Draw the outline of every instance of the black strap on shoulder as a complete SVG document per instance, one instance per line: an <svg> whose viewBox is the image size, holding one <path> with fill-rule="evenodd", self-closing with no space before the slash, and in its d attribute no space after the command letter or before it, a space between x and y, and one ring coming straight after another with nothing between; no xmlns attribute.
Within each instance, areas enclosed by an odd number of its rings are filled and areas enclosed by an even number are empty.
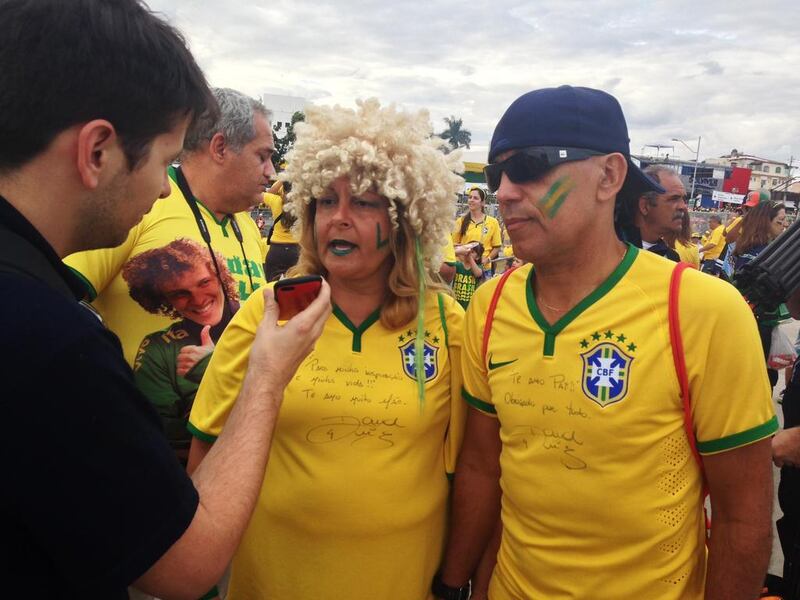
<svg viewBox="0 0 800 600"><path fill-rule="evenodd" d="M267 244L271 244L271 240L275 229L278 224L282 219L285 213L281 212L278 217L274 219L267 236Z"/></svg>
<svg viewBox="0 0 800 600"><path fill-rule="evenodd" d="M66 283L40 251L23 237L4 227L0 226L0 272L7 272L21 274L44 282L71 300L75 300L75 296Z"/></svg>
<svg viewBox="0 0 800 600"><path fill-rule="evenodd" d="M199 209L197 200L192 191L180 167L175 168L176 178L176 182L192 212L195 219L202 238L208 247L215 269L218 279L223 289L227 304L232 308L233 306L233 300L229 298L225 289L219 266L212 246L210 233L203 217ZM245 267L248 277L250 283L251 291L255 291L255 286L244 246L242 234L235 217L233 214L228 214L232 229L241 249Z"/></svg>
<svg viewBox="0 0 800 600"><path fill-rule="evenodd" d="M213 252L211 249L211 240L210 233L203 217L199 210L196 199L191 190L180 167L175 168L176 178L176 182L192 212L203 240L208 245L213 257Z"/></svg>

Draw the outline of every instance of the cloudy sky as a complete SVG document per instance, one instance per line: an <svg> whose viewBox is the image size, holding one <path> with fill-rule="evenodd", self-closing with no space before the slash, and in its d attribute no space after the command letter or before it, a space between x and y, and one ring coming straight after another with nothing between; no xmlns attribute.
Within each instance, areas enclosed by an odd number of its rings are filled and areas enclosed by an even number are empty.
<svg viewBox="0 0 800 600"><path fill-rule="evenodd" d="M273 93L301 96L315 103L353 105L354 99L372 96L407 107L429 109L435 130L444 129L443 117L453 115L462 118L474 141L466 159L484 160L494 125L509 103L528 90L567 83L602 88L619 98L629 123L632 152L639 154L645 144L673 144L676 157L693 158L698 136L702 136L700 159L728 153L732 149L786 162L793 155L800 167L800 4L796 0L726 1L541 0L526 2L503 0L407 0L403 2L351 0L323 4L301 0L270 2L243 0L150 0L148 4L182 30L212 85L233 87L251 94ZM692 151L673 141L672 137L686 139Z"/></svg>

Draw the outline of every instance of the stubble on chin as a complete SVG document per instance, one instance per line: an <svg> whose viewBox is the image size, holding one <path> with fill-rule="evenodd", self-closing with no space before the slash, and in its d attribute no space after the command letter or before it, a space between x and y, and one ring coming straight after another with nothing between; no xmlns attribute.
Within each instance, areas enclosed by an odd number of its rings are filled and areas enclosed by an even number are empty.
<svg viewBox="0 0 800 600"><path fill-rule="evenodd" d="M129 181L123 173L119 173L102 189L96 190L85 202L82 208L76 244L80 246L76 251L110 248L118 246L124 242L131 228L140 221L144 213L138 216L135 222L131 222L131 204L136 202L130 198L129 189Z"/></svg>

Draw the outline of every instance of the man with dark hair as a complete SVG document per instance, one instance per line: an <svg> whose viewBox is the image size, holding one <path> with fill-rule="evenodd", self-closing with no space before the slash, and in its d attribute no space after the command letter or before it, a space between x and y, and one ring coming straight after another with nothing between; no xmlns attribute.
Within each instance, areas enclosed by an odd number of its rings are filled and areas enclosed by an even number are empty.
<svg viewBox="0 0 800 600"><path fill-rule="evenodd" d="M679 254L665 240L672 239L681 232L683 216L688 209L685 187L677 173L663 166L652 165L644 169L644 173L659 184L666 191L662 193L648 191L634 199L630 207L633 219L633 227L626 229L626 240L636 246L665 257L676 262L680 260Z"/></svg>
<svg viewBox="0 0 800 600"><path fill-rule="evenodd" d="M455 480L451 532L443 566L431 589L438 598L460 598L482 555L496 556L489 586L491 599L538 598L749 600L757 596L769 559L772 501L770 437L778 428L751 310L732 286L691 269L683 271L678 289L671 286L675 265L620 241L614 231L615 203L665 190L632 164L625 118L617 99L599 90L564 86L528 92L510 105L494 131L485 172L518 257L533 262L480 286L467 309L462 357L463 395L470 408ZM677 314L685 368L673 366L672 341L667 324L670 305ZM713 524L706 551L702 492L705 480L710 490ZM498 547L485 552L500 515L503 524ZM737 331L737 344L730 344L731 330ZM714 348L714 361L708 362L708 348Z"/></svg>
<svg viewBox="0 0 800 600"><path fill-rule="evenodd" d="M178 33L134 0L7 0L0 3L0 326L6 348L0 373L4 385L0 401L7 425L0 446L4 475L0 514L0 575L5 596L27 598L126 598L129 584L160 597L198 598L215 583L233 553L251 513L263 475L283 387L316 338L329 311L327 286L309 309L283 327L276 327L277 307L266 293L267 314L256 337L242 394L221 438L191 480L181 469L162 433L157 414L136 389L116 336L104 328L94 312L78 303L84 288L59 259L76 251L120 244L159 195L169 193L166 168L180 152L188 124L201 115L214 113L214 102L202 74ZM267 356L267 348L281 347L281 354Z"/></svg>
<svg viewBox="0 0 800 600"><path fill-rule="evenodd" d="M274 143L268 110L258 101L232 89L215 87L212 91L219 109L217 113L204 115L187 131L180 167L169 169L169 194L155 203L148 213L117 247L78 253L64 260L84 282L88 299L103 316L109 328L120 337L125 357L131 365L135 364L137 351L143 338L154 331L168 328L171 323L165 316L146 312L130 295L122 274L124 264L143 252L163 247L179 238L193 239L204 245L209 253L220 253L226 262L215 267L218 278L224 266L236 280L238 297L243 302L266 281L263 265L266 257L266 248L259 230L249 214L250 207L260 203L269 177L275 173L271 159ZM233 314L228 309L226 323Z"/></svg>

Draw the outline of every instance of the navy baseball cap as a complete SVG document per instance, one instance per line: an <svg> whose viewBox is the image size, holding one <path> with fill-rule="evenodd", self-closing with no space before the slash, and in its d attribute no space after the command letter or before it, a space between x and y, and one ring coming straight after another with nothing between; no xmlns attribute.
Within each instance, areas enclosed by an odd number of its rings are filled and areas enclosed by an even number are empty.
<svg viewBox="0 0 800 600"><path fill-rule="evenodd" d="M618 195L618 201L627 198L636 198L646 192L665 193L664 189L656 182L643 173L631 160L627 127L620 104L613 96L600 90L563 85L557 88L548 88L531 91L515 100L500 119L491 140L488 162L492 163L498 155L510 150L528 147L578 148L608 153L618 152L626 157L628 164L626 179Z"/></svg>

